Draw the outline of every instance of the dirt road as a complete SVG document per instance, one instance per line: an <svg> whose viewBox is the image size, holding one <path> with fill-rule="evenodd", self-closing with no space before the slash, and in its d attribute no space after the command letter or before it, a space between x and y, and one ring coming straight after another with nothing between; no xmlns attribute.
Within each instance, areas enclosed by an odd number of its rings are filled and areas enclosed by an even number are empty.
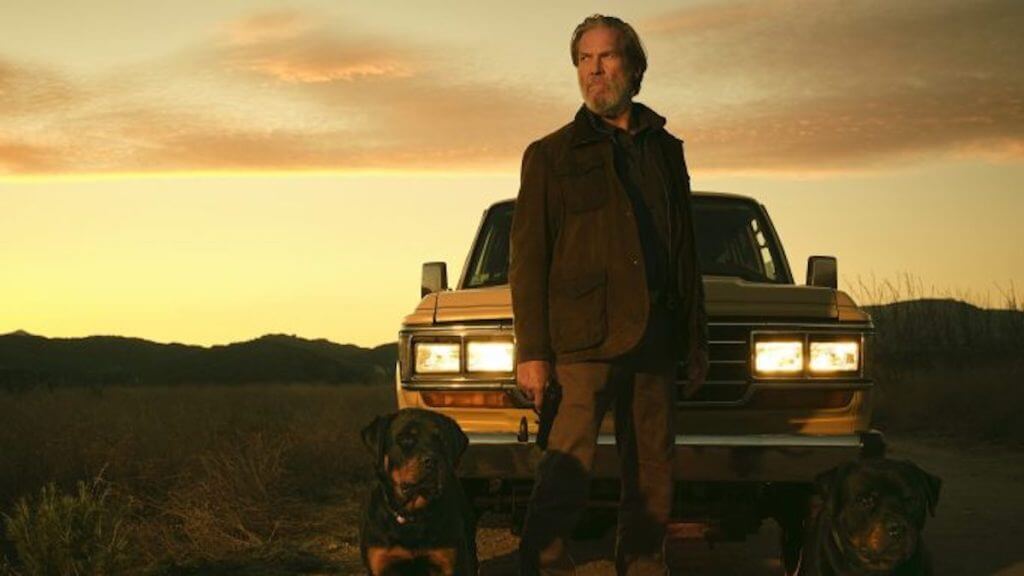
<svg viewBox="0 0 1024 576"><path fill-rule="evenodd" d="M901 438L889 438L889 456L896 459L908 459L944 480L935 518L930 519L924 533L926 541L934 556L937 576L1024 576L1024 452L991 446L974 446ZM712 549L702 542L688 541L672 542L668 551L674 575L776 576L782 573L776 555L777 530L770 521L765 523L758 535L741 544L721 544ZM512 575L516 573L515 539L506 528L484 525L478 536L484 575ZM615 574L611 561L612 540L606 539L599 542L578 543L573 550L581 575Z"/></svg>

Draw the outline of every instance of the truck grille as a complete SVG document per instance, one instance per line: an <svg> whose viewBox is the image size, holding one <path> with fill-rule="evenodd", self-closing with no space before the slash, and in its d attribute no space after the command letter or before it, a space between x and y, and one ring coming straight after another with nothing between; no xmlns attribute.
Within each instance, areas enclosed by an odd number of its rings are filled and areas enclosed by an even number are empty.
<svg viewBox="0 0 1024 576"><path fill-rule="evenodd" d="M750 327L742 325L728 325L709 323L710 369L707 381L694 397L680 403L686 405L697 405L722 402L731 403L740 401L745 395L750 384ZM682 386L687 382L687 368L685 363L680 363L677 373L677 380L681 395Z"/></svg>

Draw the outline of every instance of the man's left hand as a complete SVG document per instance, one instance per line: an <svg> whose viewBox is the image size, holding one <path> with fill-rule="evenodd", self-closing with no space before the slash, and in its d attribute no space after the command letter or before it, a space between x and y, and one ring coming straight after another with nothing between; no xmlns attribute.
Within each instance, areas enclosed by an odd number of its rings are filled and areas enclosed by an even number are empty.
<svg viewBox="0 0 1024 576"><path fill-rule="evenodd" d="M687 365L687 377L688 381L684 386L682 391L683 399L688 399L694 396L697 392L705 383L709 370L710 363L707 350L698 346L696 346L691 349Z"/></svg>

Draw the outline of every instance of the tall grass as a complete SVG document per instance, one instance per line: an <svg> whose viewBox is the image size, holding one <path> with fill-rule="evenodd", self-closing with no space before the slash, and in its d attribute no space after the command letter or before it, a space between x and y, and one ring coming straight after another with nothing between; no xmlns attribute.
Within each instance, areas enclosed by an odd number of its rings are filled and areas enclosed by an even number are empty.
<svg viewBox="0 0 1024 576"><path fill-rule="evenodd" d="M867 283L859 276L851 289L852 294L869 309L878 329L875 341L876 353L883 355L885 361L903 363L909 361L918 363L944 359L959 361L998 358L1024 349L1024 302L1018 299L1013 283L1000 291L1000 299L993 305L988 296L980 298L968 293L938 291L933 287L926 290L921 280L910 275L904 275L897 280Z"/></svg>
<svg viewBox="0 0 1024 576"><path fill-rule="evenodd" d="M876 325L876 334L873 340L873 371L877 385L875 413L878 426L898 432L928 433L974 440L979 439L1024 444L1024 429L1015 425L1020 406L1024 406L1024 315L1024 302L1018 299L1013 285L1000 290L1000 298L995 308L982 308L963 300L980 301L971 295L926 290L919 279L906 275L896 281L866 283L858 277L851 292L859 301L873 303L867 307Z"/></svg>
<svg viewBox="0 0 1024 576"><path fill-rule="evenodd" d="M359 495L372 467L361 445L358 432L375 414L394 410L393 390L379 386L252 385L98 389L67 388L0 394L0 510L21 518L18 500L48 485L47 499L75 492L77 483L103 475L105 485L132 499L131 532L135 537L130 552L133 573L201 565L275 558L304 553L299 537L310 527L310 508L337 495ZM46 574L30 567L11 529L2 548L13 570L26 574ZM97 498L97 510L113 504L113 499Z"/></svg>
<svg viewBox="0 0 1024 576"><path fill-rule="evenodd" d="M21 569L6 567L7 572L14 574L58 576L73 575L109 576L125 573L131 563L129 520L129 502L113 494L111 487L100 479L89 482L79 481L75 492L66 495L52 483L45 485L36 499L23 498L16 505L12 514L4 516L4 526L16 552Z"/></svg>

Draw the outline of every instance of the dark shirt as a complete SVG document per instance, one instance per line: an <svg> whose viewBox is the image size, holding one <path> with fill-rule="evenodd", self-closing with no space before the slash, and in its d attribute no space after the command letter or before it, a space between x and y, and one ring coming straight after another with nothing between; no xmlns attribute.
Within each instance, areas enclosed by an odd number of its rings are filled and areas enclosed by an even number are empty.
<svg viewBox="0 0 1024 576"><path fill-rule="evenodd" d="M665 123L664 119L642 104L633 104L629 131L614 126L592 113L588 114L594 129L612 140L617 175L632 204L644 260L648 288L658 299L670 285L669 247L671 243L667 204L671 202L667 183L664 177L659 148L650 136L653 131L662 129Z"/></svg>

